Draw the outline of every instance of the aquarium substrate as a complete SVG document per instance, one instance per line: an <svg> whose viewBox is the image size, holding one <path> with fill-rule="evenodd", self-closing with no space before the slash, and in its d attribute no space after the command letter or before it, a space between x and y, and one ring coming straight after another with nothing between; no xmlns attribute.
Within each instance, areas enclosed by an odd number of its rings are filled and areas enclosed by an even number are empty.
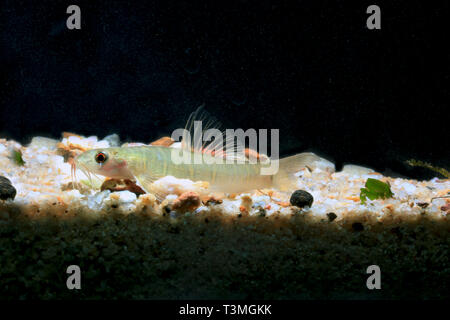
<svg viewBox="0 0 450 320"><path fill-rule="evenodd" d="M79 173L77 178L81 187L75 189L71 177L71 168L63 151L108 147L117 141L68 135L60 141L36 136L27 147L10 140L0 139L0 175L8 179L17 194L6 194L0 204L0 294L2 299L28 298L49 299L79 298L172 299L224 298L289 299L344 299L449 298L450 269L449 250L450 244L449 199L440 198L450 193L450 179L436 178L424 181L387 177L368 168L350 165L337 172L333 163L322 159L297 172L297 188L312 196L312 206L294 206L289 203L290 194L276 190L238 194L203 202L196 198L196 191L205 186L201 183L166 177L157 182L157 187L167 195L161 203L151 194L138 194L128 191L99 190L82 182L88 179ZM394 197L386 199L368 200L362 205L359 194L368 178L376 179L390 184ZM66 268L70 265L79 265L82 273L82 290L68 290L66 286ZM378 264L382 273L382 290L368 290L366 283L368 276L367 267ZM23 163L19 164L11 155L15 151L20 151Z"/></svg>

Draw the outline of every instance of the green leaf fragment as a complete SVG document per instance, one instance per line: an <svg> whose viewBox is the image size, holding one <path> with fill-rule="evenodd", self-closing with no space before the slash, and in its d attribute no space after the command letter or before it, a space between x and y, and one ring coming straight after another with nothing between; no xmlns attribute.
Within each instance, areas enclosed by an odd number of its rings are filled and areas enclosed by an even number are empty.
<svg viewBox="0 0 450 320"><path fill-rule="evenodd" d="M25 161L23 159L22 154L23 153L19 150L16 149L12 151L12 155L11 158L17 165L21 166L25 165Z"/></svg>
<svg viewBox="0 0 450 320"><path fill-rule="evenodd" d="M394 195L390 189L390 185L379 180L368 178L365 185L365 188L361 188L360 197L361 203L364 205L367 199L373 200L378 199L384 199L392 197Z"/></svg>

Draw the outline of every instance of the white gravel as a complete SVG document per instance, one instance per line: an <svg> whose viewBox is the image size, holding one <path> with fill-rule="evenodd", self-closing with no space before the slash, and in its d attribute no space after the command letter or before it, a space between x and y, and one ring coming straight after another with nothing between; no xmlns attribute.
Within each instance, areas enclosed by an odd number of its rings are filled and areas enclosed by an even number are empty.
<svg viewBox="0 0 450 320"><path fill-rule="evenodd" d="M337 216L337 220L358 215L372 215L380 219L386 216L418 216L425 213L437 219L445 218L448 213L440 209L450 200L446 199L435 199L431 204L431 198L446 195L450 192L450 179L434 178L428 181L423 181L386 177L368 168L347 164L341 172L335 172L334 164L324 159L312 172L306 167L295 174L298 178L297 187L313 194L314 202L310 209L306 208L302 212L316 216L321 219L327 219L327 213L334 212ZM37 207L49 207L49 203L57 203L54 210L59 214L65 214L72 209L83 207L88 208L94 212L104 212L110 205L115 204L122 208L124 212L130 212L145 205L156 208L158 207L151 195L137 197L134 193L127 191L116 192L93 190L78 191L66 187L71 181L69 164L64 162L63 156L57 154L56 147L58 141L65 145L76 145L87 149L110 147L109 141L118 141L118 138L106 140L98 140L96 136L86 138L71 136L60 141L39 137L33 138L32 143L25 148L16 142L0 139L0 174L10 179L17 191L16 200L8 202L26 206L31 212ZM254 215L293 214L300 209L282 204L289 201L290 194L274 191L272 198L257 192L245 195L237 195L213 206L202 206L193 213L205 212L213 209L227 215L236 215L242 213L242 207L248 206L247 197L252 200L247 214ZM165 177L155 183L156 189L169 195L167 201L173 201L180 194L190 190L197 191L206 189L204 183L170 177ZM364 187L367 178L379 179L389 182L394 195L392 199L368 201L364 206L359 201L360 188ZM25 166L18 166L9 157L10 151L15 148L22 151ZM77 175L79 180L88 179L79 171ZM421 203L429 203L428 207L422 208ZM59 210L63 206L65 210Z"/></svg>

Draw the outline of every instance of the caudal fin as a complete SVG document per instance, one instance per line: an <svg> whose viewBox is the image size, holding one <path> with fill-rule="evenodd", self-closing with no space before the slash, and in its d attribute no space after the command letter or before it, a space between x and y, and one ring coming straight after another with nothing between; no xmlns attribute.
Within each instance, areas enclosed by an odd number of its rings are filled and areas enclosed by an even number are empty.
<svg viewBox="0 0 450 320"><path fill-rule="evenodd" d="M276 188L282 191L288 191L297 189L298 188L297 184L299 178L294 175L303 168L308 167L311 169L317 168L319 163L322 163L326 166L332 166L334 169L334 165L330 162L318 156L313 153L308 152L306 153L302 153L284 158L279 160L279 169L278 173L274 176L273 183Z"/></svg>

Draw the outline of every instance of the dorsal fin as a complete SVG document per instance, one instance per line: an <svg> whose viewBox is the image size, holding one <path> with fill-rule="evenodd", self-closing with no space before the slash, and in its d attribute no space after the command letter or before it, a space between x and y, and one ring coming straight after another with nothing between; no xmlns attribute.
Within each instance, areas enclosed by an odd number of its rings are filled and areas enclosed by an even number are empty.
<svg viewBox="0 0 450 320"><path fill-rule="evenodd" d="M199 107L189 116L182 139L181 144L182 149L187 151L205 153L215 157L224 158L231 160L243 161L244 162L249 160L245 157L245 144L236 137L226 135L223 126L219 120L206 111L203 104ZM208 132L211 128L216 130Z"/></svg>
<svg viewBox="0 0 450 320"><path fill-rule="evenodd" d="M221 122L206 111L203 104L191 113L187 121L181 143L182 149L190 151L202 152L204 149L207 143L202 141L202 137L208 129L218 129L221 133L223 130L223 126ZM201 122L201 134L195 134L196 122Z"/></svg>

